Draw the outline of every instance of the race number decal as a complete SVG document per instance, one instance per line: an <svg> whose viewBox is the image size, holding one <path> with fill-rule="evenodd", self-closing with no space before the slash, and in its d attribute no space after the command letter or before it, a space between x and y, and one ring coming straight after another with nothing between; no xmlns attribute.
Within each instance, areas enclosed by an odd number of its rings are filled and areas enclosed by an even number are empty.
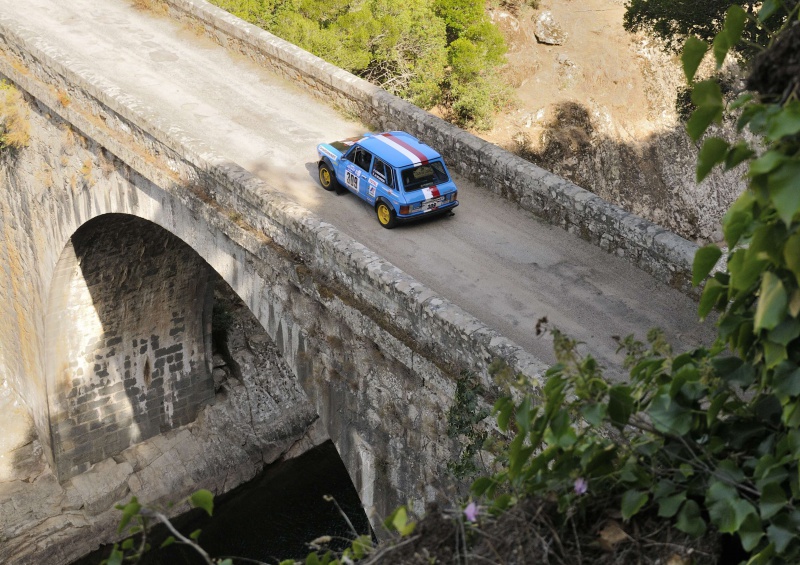
<svg viewBox="0 0 800 565"><path fill-rule="evenodd" d="M345 172L345 181L346 185L357 192L358 190L358 181L359 177L358 173L348 168Z"/></svg>

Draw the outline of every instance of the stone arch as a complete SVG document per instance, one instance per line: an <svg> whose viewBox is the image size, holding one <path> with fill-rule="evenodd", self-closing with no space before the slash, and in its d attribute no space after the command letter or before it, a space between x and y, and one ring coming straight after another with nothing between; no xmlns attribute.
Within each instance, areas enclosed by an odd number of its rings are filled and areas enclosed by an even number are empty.
<svg viewBox="0 0 800 565"><path fill-rule="evenodd" d="M214 293L210 283L211 268L192 248L164 228L134 215L104 214L91 219L75 231L58 260L48 294L45 321L45 381L48 427L39 426L39 434L56 475L61 481L87 470L92 464L116 454L131 445L193 421L201 407L213 398L214 390L211 375L211 314Z"/></svg>

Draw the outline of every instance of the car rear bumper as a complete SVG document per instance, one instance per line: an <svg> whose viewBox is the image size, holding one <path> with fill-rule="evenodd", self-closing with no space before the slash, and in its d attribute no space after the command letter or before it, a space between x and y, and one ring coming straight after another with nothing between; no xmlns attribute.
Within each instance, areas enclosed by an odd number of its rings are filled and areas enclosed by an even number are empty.
<svg viewBox="0 0 800 565"><path fill-rule="evenodd" d="M396 216L397 221L411 221L439 215L451 211L460 204L457 200L453 202L449 202L444 205L432 210L425 212L418 212L404 215L398 214Z"/></svg>

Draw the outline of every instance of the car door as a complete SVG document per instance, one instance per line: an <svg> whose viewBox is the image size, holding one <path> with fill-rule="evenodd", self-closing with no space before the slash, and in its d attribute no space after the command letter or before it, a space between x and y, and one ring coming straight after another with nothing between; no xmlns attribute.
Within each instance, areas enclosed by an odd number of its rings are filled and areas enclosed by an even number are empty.
<svg viewBox="0 0 800 565"><path fill-rule="evenodd" d="M353 192L357 194L362 198L369 201L369 185L368 178L373 158L372 154L362 147L357 145L348 153L344 176L345 186Z"/></svg>
<svg viewBox="0 0 800 565"><path fill-rule="evenodd" d="M370 179L368 179L367 195L369 203L374 203L378 195L388 196L393 203L397 202L395 190L394 171L392 167L377 157L374 157Z"/></svg>

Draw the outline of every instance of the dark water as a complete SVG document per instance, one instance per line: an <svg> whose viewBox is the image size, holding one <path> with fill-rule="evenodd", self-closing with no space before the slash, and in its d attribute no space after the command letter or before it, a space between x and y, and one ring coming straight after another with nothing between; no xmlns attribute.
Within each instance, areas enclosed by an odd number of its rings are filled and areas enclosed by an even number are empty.
<svg viewBox="0 0 800 565"><path fill-rule="evenodd" d="M173 521L186 536L197 528L202 529L200 544L212 557L235 556L275 563L282 559L305 557L310 552L306 543L324 534L345 539L330 546L341 550L354 535L333 503L324 500L324 494L334 497L359 534L370 533L368 520L362 508L356 491L332 442L327 442L298 458L268 467L255 479L222 496L215 498L214 515L211 519L201 510L194 510ZM173 546L147 555L140 563L153 565L194 564L203 562L186 550ZM72 565L95 565L108 555L110 548L102 548Z"/></svg>

